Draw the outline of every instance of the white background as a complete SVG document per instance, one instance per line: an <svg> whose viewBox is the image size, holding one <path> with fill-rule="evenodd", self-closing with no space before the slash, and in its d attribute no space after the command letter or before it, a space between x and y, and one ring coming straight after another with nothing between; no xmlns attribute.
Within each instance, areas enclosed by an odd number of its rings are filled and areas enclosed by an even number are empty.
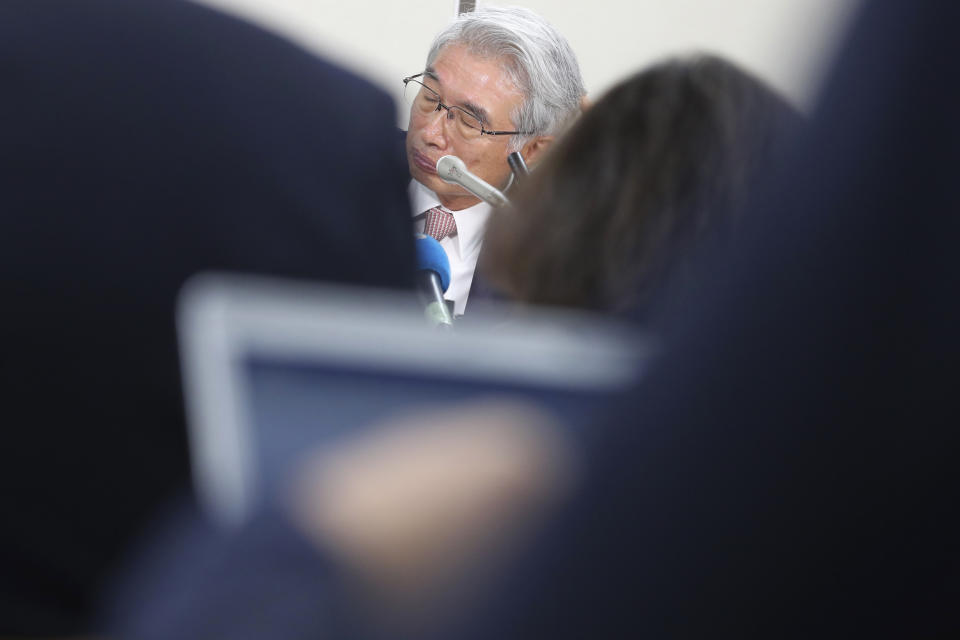
<svg viewBox="0 0 960 640"><path fill-rule="evenodd" d="M692 51L708 51L726 56L765 79L801 108L808 108L814 101L823 70L829 62L859 0L578 0L507 0L489 3L482 0L476 4L510 4L528 6L548 19L568 38L578 57L588 91L594 98L618 80L665 56ZM367 0L201 0L206 4L243 16L341 64L375 82L400 100L401 77L421 71L432 37L456 14L457 0ZM398 113L398 119L405 125L405 116Z"/></svg>

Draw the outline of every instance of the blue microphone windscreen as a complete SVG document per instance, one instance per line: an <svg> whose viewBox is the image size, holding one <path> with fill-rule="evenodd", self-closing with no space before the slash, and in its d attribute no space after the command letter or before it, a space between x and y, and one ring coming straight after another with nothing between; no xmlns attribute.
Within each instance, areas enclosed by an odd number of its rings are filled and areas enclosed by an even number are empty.
<svg viewBox="0 0 960 640"><path fill-rule="evenodd" d="M446 291L450 283L451 273L449 261L445 251L437 240L432 237L421 234L416 234L416 270L433 271L439 275L442 291Z"/></svg>

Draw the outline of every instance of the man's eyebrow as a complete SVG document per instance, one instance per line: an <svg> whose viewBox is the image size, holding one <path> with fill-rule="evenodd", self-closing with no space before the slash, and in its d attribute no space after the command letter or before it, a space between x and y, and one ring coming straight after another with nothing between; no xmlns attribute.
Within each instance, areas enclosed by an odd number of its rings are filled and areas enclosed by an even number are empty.
<svg viewBox="0 0 960 640"><path fill-rule="evenodd" d="M423 73L424 76L433 80L439 84L441 84L440 80L435 71L432 67L427 67Z"/></svg>
<svg viewBox="0 0 960 640"><path fill-rule="evenodd" d="M489 119L488 112L482 107L473 103L468 101L462 105L462 108L476 116L485 124L489 124Z"/></svg>

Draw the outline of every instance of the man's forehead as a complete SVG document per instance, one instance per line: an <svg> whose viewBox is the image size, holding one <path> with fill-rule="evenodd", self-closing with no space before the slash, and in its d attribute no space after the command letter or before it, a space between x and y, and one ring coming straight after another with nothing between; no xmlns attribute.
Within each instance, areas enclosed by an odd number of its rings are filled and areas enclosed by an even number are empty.
<svg viewBox="0 0 960 640"><path fill-rule="evenodd" d="M490 116L488 111L484 106L479 104L473 100L463 100L456 105L463 108L467 111L477 116L485 125L490 122ZM437 85L438 91L442 91L443 84L435 70L432 66L428 66L424 73L425 77L435 81Z"/></svg>
<svg viewBox="0 0 960 640"><path fill-rule="evenodd" d="M450 70L463 66L475 68L484 75L492 75L498 77L497 84L507 84L515 89L515 84L507 69L507 63L503 58L480 53L459 44L448 44L439 51L432 64L428 65L424 74L442 85L444 80L437 68L438 64L448 67L447 77L448 85L452 80ZM465 78L467 82L472 78Z"/></svg>

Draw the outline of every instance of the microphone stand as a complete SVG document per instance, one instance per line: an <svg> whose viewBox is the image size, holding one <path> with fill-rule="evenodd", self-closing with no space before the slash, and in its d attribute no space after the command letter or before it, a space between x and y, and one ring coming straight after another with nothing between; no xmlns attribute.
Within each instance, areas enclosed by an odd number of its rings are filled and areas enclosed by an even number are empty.
<svg viewBox="0 0 960 640"><path fill-rule="evenodd" d="M507 160L510 167L513 173L515 181L520 184L528 177L529 171L522 154L520 151L516 151L509 154Z"/></svg>

